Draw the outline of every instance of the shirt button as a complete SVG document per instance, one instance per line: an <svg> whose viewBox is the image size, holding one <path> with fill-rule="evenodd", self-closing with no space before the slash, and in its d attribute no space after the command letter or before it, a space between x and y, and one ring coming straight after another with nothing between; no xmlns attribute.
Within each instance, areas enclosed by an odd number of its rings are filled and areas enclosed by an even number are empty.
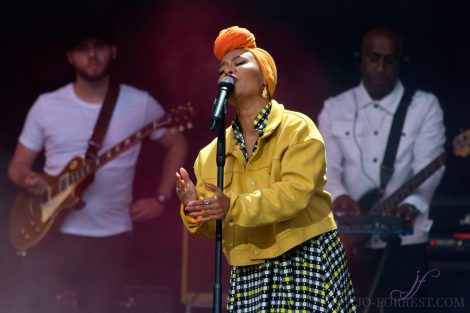
<svg viewBox="0 0 470 313"><path fill-rule="evenodd" d="M250 186L254 188L255 187L255 183L253 181L252 183L251 181Z"/></svg>
<svg viewBox="0 0 470 313"><path fill-rule="evenodd" d="M346 131L345 134L347 136L350 134L349 131Z"/></svg>
<svg viewBox="0 0 470 313"><path fill-rule="evenodd" d="M375 164L377 162L377 158L374 158L373 161Z"/></svg>
<svg viewBox="0 0 470 313"><path fill-rule="evenodd" d="M378 108L379 105L376 103L374 104L374 108Z"/></svg>
<svg viewBox="0 0 470 313"><path fill-rule="evenodd" d="M378 135L379 132L376 130L374 131L374 135Z"/></svg>

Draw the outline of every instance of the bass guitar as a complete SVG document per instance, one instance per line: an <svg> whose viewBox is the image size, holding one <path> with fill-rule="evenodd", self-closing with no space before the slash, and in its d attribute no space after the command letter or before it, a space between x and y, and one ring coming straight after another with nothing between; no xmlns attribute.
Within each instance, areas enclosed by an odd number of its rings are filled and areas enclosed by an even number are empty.
<svg viewBox="0 0 470 313"><path fill-rule="evenodd" d="M382 199L379 190L373 189L367 192L359 199L358 204L361 209L361 213L357 214L335 215L335 219L338 225L338 229L347 254L354 253L355 250L364 244L371 235L376 234L390 234L403 235L412 233L412 226L394 214L388 213L393 211L403 200L411 194L446 162L447 158L446 151L442 153L390 195Z"/></svg>
<svg viewBox="0 0 470 313"><path fill-rule="evenodd" d="M192 127L191 121L194 115L194 109L189 102L186 106L180 106L158 120L151 122L111 148L93 159L86 160L81 157L76 157L69 161L60 174L56 176L51 176L44 173L42 177L48 185L46 192L40 196L35 196L25 192L19 192L12 206L9 223L9 234L12 245L23 255L30 249L40 243L52 229L56 229L65 212L69 209L83 206L80 196L91 176L103 166L156 130L163 127L171 129L170 131L182 131Z"/></svg>

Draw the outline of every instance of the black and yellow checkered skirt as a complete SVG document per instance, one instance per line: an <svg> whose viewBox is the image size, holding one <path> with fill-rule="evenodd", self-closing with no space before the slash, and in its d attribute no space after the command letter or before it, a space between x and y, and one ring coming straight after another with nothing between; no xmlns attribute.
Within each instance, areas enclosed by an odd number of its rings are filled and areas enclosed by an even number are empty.
<svg viewBox="0 0 470 313"><path fill-rule="evenodd" d="M266 260L263 264L247 266L236 266L232 268L229 290L228 307L228 312L352 312L356 312L355 298L342 245L336 231L331 231L313 238L275 258Z"/></svg>

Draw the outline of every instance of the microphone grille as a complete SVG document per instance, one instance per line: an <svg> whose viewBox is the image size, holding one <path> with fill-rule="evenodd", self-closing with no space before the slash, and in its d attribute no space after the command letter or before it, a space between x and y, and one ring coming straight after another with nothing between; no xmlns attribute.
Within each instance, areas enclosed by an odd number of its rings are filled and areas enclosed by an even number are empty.
<svg viewBox="0 0 470 313"><path fill-rule="evenodd" d="M223 87L227 88L231 91L232 91L234 87L235 81L232 77L228 76L227 76L220 81L218 85L219 88Z"/></svg>

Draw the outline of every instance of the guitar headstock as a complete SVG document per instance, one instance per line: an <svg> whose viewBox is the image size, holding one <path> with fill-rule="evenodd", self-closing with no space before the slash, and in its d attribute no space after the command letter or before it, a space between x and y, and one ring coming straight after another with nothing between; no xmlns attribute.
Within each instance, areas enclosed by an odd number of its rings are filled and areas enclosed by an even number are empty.
<svg viewBox="0 0 470 313"><path fill-rule="evenodd" d="M465 157L469 156L470 154L470 129L468 129L455 137L453 141L453 151L456 156Z"/></svg>
<svg viewBox="0 0 470 313"><path fill-rule="evenodd" d="M184 105L180 105L175 108L171 108L169 112L166 117L168 123L167 127L175 131L179 131L181 132L185 130L190 129L193 127L192 121L195 116L195 111L193 106L190 101Z"/></svg>

